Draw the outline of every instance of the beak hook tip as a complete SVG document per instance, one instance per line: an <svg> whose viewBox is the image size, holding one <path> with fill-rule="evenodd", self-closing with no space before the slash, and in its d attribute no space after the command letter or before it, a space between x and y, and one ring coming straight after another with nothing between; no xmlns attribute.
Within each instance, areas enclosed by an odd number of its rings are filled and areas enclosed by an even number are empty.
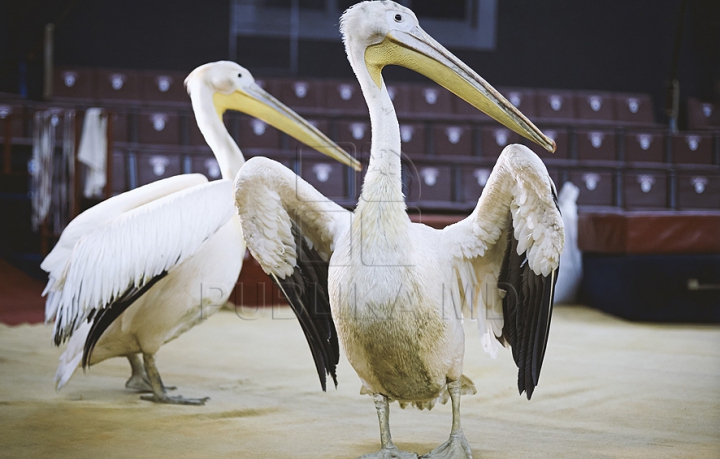
<svg viewBox="0 0 720 459"><path fill-rule="evenodd" d="M554 140L550 139L549 138L550 142L549 148L546 149L552 153L554 153L556 150L556 144Z"/></svg>

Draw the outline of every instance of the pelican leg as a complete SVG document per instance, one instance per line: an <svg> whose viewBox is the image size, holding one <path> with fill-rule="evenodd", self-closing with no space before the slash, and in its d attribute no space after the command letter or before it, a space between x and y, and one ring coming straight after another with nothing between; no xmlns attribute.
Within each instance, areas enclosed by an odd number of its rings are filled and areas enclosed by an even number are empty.
<svg viewBox="0 0 720 459"><path fill-rule="evenodd" d="M373 397L378 416L381 439L381 450L375 453L364 455L357 459L418 459L417 454L399 450L392 441L389 425L389 406L387 397L380 394L374 394Z"/></svg>
<svg viewBox="0 0 720 459"><path fill-rule="evenodd" d="M168 396L165 387L162 382L160 375L156 367L153 354L143 353L144 367L151 384L153 395L141 396L141 399L158 403L190 405L204 405L209 397L197 399L188 399L181 396Z"/></svg>
<svg viewBox="0 0 720 459"><path fill-rule="evenodd" d="M126 388L140 392L152 392L152 387L142 362L138 354L131 354L126 356L131 366L132 373L130 378L127 381L125 385Z"/></svg>
<svg viewBox="0 0 720 459"><path fill-rule="evenodd" d="M139 354L131 354L126 356L131 366L132 374L125 384L126 388L140 392L152 392L152 386L149 379ZM175 390L177 386L164 386L166 390Z"/></svg>
<svg viewBox="0 0 720 459"><path fill-rule="evenodd" d="M461 428L460 421L460 412L461 382L459 381L448 382L448 389L452 403L452 412L453 416L451 433L449 440L426 455L421 456L421 459L472 459L472 452Z"/></svg>

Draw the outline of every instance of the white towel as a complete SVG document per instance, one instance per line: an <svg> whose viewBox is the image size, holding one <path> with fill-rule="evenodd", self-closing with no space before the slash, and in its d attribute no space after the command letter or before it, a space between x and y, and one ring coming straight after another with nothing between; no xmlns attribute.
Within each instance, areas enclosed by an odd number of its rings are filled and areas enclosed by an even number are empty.
<svg viewBox="0 0 720 459"><path fill-rule="evenodd" d="M81 163L85 164L88 168L85 180L84 195L87 198L102 197L103 189L106 183L107 129L107 122L106 118L102 116L102 109L98 108L90 108L86 111L84 121L82 134L78 151L78 159Z"/></svg>

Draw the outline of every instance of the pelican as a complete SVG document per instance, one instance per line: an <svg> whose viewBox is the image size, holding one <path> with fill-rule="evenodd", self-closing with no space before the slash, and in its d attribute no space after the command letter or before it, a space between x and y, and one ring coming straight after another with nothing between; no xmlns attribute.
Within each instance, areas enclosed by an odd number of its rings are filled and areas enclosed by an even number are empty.
<svg viewBox="0 0 720 459"><path fill-rule="evenodd" d="M112 357L127 356L133 370L126 387L153 393L143 399L156 402L182 404L203 404L205 400L168 395L155 363L155 354L163 344L177 337L217 310L229 297L241 269L245 248L240 222L232 202L232 180L244 163L244 157L223 124L222 115L227 109L236 109L258 118L337 160L358 169L359 163L306 121L258 86L249 71L233 62L222 61L199 66L185 80L199 128L217 158L223 179L209 183L202 174L182 175L155 182L109 199L84 212L70 223L41 265L48 272L46 321L55 317L54 340L56 345L70 337L68 347L61 357L56 376L58 390L66 383L80 364L85 367ZM312 324L312 316L300 316L304 328ZM317 329L305 333L311 341ZM325 388L325 374L321 374L321 383Z"/></svg>
<svg viewBox="0 0 720 459"><path fill-rule="evenodd" d="M453 417L450 438L423 458L469 458L473 456L460 424L460 395L476 391L471 380L463 375L464 333L461 325L463 308L477 319L483 348L493 356L501 345L510 346L518 369L518 390L530 399L537 384L547 343L556 275L564 237L554 186L540 158L525 146L511 145L503 150L474 211L466 219L440 230L409 221L402 192L400 127L381 72L385 65L401 65L429 77L501 123L553 152L555 144L482 78L421 29L414 12L391 1L358 3L343 14L340 25L348 57L368 105L372 127L371 156L358 204L353 213L338 206L277 162L262 158L250 159L235 180L235 197L249 251L281 287L290 300L311 306L313 300L329 302L336 330L348 360L362 381L362 391L373 396L380 427L381 450L362 458L417 458L416 454L398 450L392 441L389 424L389 400L429 409L438 401L451 400ZM327 289L327 296L312 294ZM266 238L269 229L276 238Z"/></svg>

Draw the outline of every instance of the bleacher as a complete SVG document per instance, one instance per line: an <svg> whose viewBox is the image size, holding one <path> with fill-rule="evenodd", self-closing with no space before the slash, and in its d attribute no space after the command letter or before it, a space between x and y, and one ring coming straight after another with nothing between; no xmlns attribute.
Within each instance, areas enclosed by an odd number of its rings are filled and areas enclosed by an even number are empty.
<svg viewBox="0 0 720 459"><path fill-rule="evenodd" d="M498 87L501 92L558 143L554 155L530 144L545 162L559 190L567 180L580 187L578 202L581 211L608 210L720 210L720 110L715 106L692 99L687 102L689 130L673 134L655 120L651 97L646 94L622 94L605 92ZM200 172L212 179L219 178L218 166L197 127L183 83L186 73L72 68L55 69L53 100L38 102L8 96L0 97L0 131L3 147L3 171L22 181L31 150L34 112L51 109L74 109L79 116L74 131L79 139L83 111L90 107L102 107L111 115L107 197L153 181L181 173ZM474 207L497 156L506 144L526 141L439 86L422 84L388 83L399 116L404 158L404 184L410 210L426 213L464 215ZM297 79L263 79L258 82L367 164L370 142L370 128L365 104L356 81ZM264 155L285 163L329 197L346 206L353 206L359 195L363 172L357 173L312 151L262 122L235 112L225 114L225 123L246 156Z"/></svg>
<svg viewBox="0 0 720 459"><path fill-rule="evenodd" d="M578 204L583 208L652 209L720 209L720 125L714 105L693 100L688 101L688 124L693 130L673 134L654 120L652 102L649 95L500 87L500 91L558 143L555 155L531 146L544 159L558 187L570 180L581 188ZM33 113L50 107L73 108L81 113L86 107L101 106L113 114L112 195L178 173L201 172L213 179L218 177L218 168L195 123L181 72L146 72L99 69L59 69L55 71L54 98L51 102L30 102L17 99L0 99L0 116L5 154L5 164L13 162L11 145L30 145ZM491 167L505 144L527 142L440 87L420 84L389 84L400 122L405 158L405 182L409 205L431 212L464 212L474 207ZM355 81L269 79L260 81L267 90L314 123L329 136L366 162L369 152L369 125L364 101ZM307 150L261 122L233 112L224 117L228 129L247 156L264 155L283 161L333 199L350 206L358 197L360 176Z"/></svg>

